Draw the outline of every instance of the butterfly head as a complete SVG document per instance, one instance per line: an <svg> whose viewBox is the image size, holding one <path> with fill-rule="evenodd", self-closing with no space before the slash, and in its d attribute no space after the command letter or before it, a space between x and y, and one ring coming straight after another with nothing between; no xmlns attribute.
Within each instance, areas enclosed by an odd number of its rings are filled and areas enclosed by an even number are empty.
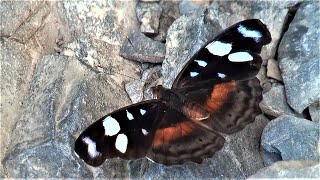
<svg viewBox="0 0 320 180"><path fill-rule="evenodd" d="M154 98L158 99L162 98L163 93L164 95L165 88L161 85L156 85L158 86L151 87L151 88Z"/></svg>

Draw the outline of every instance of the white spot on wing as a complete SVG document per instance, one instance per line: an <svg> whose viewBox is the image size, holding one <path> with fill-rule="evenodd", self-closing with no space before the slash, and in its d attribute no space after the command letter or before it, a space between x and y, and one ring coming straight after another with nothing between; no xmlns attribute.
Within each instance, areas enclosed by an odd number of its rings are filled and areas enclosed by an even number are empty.
<svg viewBox="0 0 320 180"><path fill-rule="evenodd" d="M247 52L238 52L230 54L229 55L228 57L229 61L234 62L244 62L253 60L253 57Z"/></svg>
<svg viewBox="0 0 320 180"><path fill-rule="evenodd" d="M219 41L213 41L213 42L207 45L206 47L211 54L219 56L223 56L229 54L232 49L232 45L228 43L224 43Z"/></svg>
<svg viewBox="0 0 320 180"><path fill-rule="evenodd" d="M115 119L110 116L106 117L103 121L103 124L105 132L105 135L110 136L116 135L120 130L120 126L116 119Z"/></svg>
<svg viewBox="0 0 320 180"><path fill-rule="evenodd" d="M250 30L245 27L241 25L239 25L239 27L237 29L239 33L240 33L245 37L249 37L254 39L256 41L254 42L259 42L259 41L262 36L262 34L258 31L254 30Z"/></svg>
<svg viewBox="0 0 320 180"><path fill-rule="evenodd" d="M88 137L83 137L82 139L85 144L87 144L88 148L88 153L91 158L95 158L96 156L100 156L101 154L101 153L97 151L96 147L96 143L93 141Z"/></svg>
<svg viewBox="0 0 320 180"><path fill-rule="evenodd" d="M118 149L120 152L125 153L127 149L128 141L128 139L126 135L124 134L119 134L116 139L115 145L116 149Z"/></svg>
<svg viewBox="0 0 320 180"><path fill-rule="evenodd" d="M193 60L198 63L198 65L202 67L206 67L207 66L207 62L206 62L202 60Z"/></svg>
<svg viewBox="0 0 320 180"><path fill-rule="evenodd" d="M146 157L148 160L154 163L155 163L153 160L148 157Z"/></svg>
<svg viewBox="0 0 320 180"><path fill-rule="evenodd" d="M193 77L197 76L199 73L195 72L190 72L190 76Z"/></svg>
<svg viewBox="0 0 320 180"><path fill-rule="evenodd" d="M146 113L146 110L142 109L140 109L140 114L143 115Z"/></svg>
<svg viewBox="0 0 320 180"><path fill-rule="evenodd" d="M133 120L134 118L132 114L127 110L126 109L127 117L129 120Z"/></svg>
<svg viewBox="0 0 320 180"><path fill-rule="evenodd" d="M141 129L142 132L145 136L148 135L149 132L147 130L143 129Z"/></svg>
<svg viewBox="0 0 320 180"><path fill-rule="evenodd" d="M225 74L221 73L217 73L218 77L223 78L227 77L226 76Z"/></svg>

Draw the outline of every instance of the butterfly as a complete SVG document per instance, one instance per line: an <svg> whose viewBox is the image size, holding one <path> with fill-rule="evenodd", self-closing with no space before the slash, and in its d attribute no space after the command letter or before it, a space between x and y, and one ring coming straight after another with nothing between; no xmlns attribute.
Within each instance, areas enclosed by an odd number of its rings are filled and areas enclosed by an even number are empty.
<svg viewBox="0 0 320 180"><path fill-rule="evenodd" d="M190 162L200 163L206 158L212 157L214 153L223 147L225 140L220 133L231 134L239 131L254 121L255 116L261 113L259 106L262 96L262 91L259 81L256 77L261 65L262 60L259 54L263 46L271 42L271 36L266 26L259 19L249 19L238 23L225 30L219 35L204 45L186 64L175 80L171 89L167 89L160 85L152 88L156 99L141 102L117 110L99 119L82 132L76 141L74 149L77 155L88 164L92 166L100 166L108 158L113 158L117 157L130 160L146 157L152 161L166 165L175 165Z"/></svg>

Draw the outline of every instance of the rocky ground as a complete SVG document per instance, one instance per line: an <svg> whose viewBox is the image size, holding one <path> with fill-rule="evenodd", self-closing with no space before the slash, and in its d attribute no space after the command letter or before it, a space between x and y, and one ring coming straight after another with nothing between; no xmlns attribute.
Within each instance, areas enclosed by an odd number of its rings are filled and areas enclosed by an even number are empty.
<svg viewBox="0 0 320 180"><path fill-rule="evenodd" d="M1 42L1 129L0 133L1 153L0 178L23 178L158 178L163 179L174 178L249 178L294 177L320 177L319 148L320 99L319 41L320 17L319 2L315 1L213 1L209 0L195 1L168 1L160 0L122 1L111 0L103 2L61 1L56 2L36 1L1 1ZM144 159L129 161L118 159L109 159L99 168L89 167L76 157L73 150L74 142L83 129L100 117L119 108L151 97L149 87L159 83L169 87L185 63L211 37L215 36L223 29L239 21L251 18L258 18L263 20L270 30L273 41L262 50L263 66L258 76L264 89L263 100L260 105L263 113L257 117L255 122L247 126L243 131L227 136L225 146L211 158L207 159L201 164L190 163L180 166L167 167Z"/></svg>

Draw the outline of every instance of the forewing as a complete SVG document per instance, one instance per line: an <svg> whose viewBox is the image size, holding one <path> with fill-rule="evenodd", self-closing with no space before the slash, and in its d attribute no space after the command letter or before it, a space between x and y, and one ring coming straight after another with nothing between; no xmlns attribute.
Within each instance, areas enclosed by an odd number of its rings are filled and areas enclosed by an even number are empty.
<svg viewBox="0 0 320 180"><path fill-rule="evenodd" d="M258 19L252 19L240 22L232 26L224 31L218 36L201 48L191 59L183 69L173 83L173 88L179 88L189 86L194 86L200 82L218 80L216 79L231 80L236 80L249 79L255 76L259 71L262 61L259 55L258 55L261 51L262 46L271 42L271 36L266 26Z"/></svg>
<svg viewBox="0 0 320 180"><path fill-rule="evenodd" d="M75 153L88 164L92 166L99 166L108 158L119 157L125 159L135 159L145 157L151 147L157 124L164 114L161 102L155 100L151 100L125 107L103 117L88 127L78 138L75 143Z"/></svg>
<svg viewBox="0 0 320 180"><path fill-rule="evenodd" d="M186 117L181 113L170 108L163 117L159 126L156 131L152 146L152 150L147 156L154 161L163 164L167 165L171 165L182 164L186 162L193 162L200 163L206 158L211 157L214 153L222 148L225 141L223 137L215 132L202 126Z"/></svg>

